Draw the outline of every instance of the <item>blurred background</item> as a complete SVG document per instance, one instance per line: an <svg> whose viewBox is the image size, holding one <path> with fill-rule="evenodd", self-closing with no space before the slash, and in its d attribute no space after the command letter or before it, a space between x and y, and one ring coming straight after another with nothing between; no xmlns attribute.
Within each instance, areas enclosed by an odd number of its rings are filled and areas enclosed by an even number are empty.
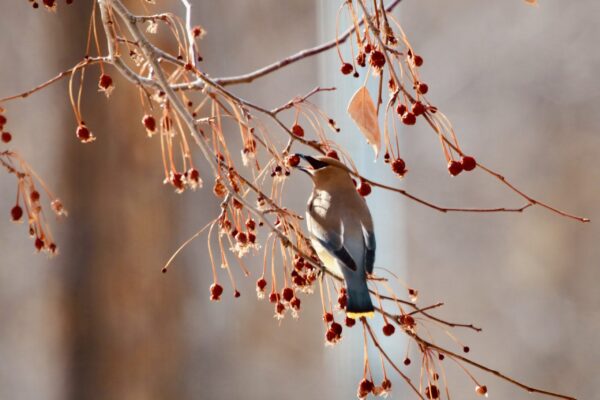
<svg viewBox="0 0 600 400"><path fill-rule="evenodd" d="M0 290L0 399L307 399L352 399L362 374L361 330L346 330L344 340L335 348L325 348L318 296L304 297L301 319L275 321L270 304L254 300L255 273L249 280L240 279L242 297L236 300L226 291L220 304L208 301L210 275L205 242L202 238L186 249L166 276L159 271L178 245L219 212L210 189L178 195L162 183L159 141L145 139L136 91L119 79L109 103L95 88L97 76L90 72L83 110L98 139L94 144L82 146L74 137L75 123L68 101L65 81L27 99L7 104L8 130L15 136L10 147L19 150L64 202L71 215L64 221L52 221L62 253L51 259L36 254L23 225L13 225L8 219L16 191L13 177L0 172L0 177ZM598 285L600 258L600 166L599 71L600 2L543 0L538 8L526 6L523 1L404 0L395 13L417 52L425 58L421 75L430 86L429 98L452 120L464 150L496 169L533 196L565 210L592 218L592 224L580 224L534 207L521 215L441 214L393 194L375 191L368 201L373 209L379 244L378 264L392 269L420 291L421 305L443 300L446 304L436 315L481 326L484 332L455 331L471 348L470 357L526 383L588 400L598 396L594 376L600 364L600 292ZM372 151L357 135L344 111L358 81L340 76L338 59L331 53L300 62L249 85L232 88L237 94L272 108L321 84L338 86L339 92L320 96L322 106L339 122L343 132L335 139L346 145L367 175L392 182L416 194L444 206L475 207L520 206L523 201L480 171L450 179L436 138L422 122L402 132L401 145L410 173L399 183L385 166L373 163ZM213 77L245 73L333 37L338 1L225 0L194 3L194 19L209 31L202 43L206 69ZM76 63L83 56L90 2L77 2L53 15L22 1L0 12L2 62L0 66L0 98L28 89ZM530 398L527 393L479 372L475 374L495 398ZM304 176L292 176L287 195L291 207L302 213L310 188ZM472 383L450 363L445 364L455 398L476 398ZM406 344L398 334L386 342L401 358ZM401 380L394 379L393 398L411 397ZM179 1L162 1L159 7L180 9ZM406 372L418 378L417 361Z"/></svg>

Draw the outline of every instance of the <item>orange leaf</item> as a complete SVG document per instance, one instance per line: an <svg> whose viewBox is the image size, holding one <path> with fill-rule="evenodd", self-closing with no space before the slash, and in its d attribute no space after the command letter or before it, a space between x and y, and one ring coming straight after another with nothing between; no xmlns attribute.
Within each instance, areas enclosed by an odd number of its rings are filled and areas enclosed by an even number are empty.
<svg viewBox="0 0 600 400"><path fill-rule="evenodd" d="M365 137L368 143L372 146L375 153L375 157L377 158L380 147L381 136L378 121L377 111L374 103L366 86L361 86L353 96L349 103L347 111L362 133Z"/></svg>

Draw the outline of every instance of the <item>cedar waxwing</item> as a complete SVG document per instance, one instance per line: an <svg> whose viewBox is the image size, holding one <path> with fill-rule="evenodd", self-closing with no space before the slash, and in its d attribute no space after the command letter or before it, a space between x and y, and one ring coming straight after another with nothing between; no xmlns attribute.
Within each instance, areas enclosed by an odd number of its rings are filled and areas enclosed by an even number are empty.
<svg viewBox="0 0 600 400"><path fill-rule="evenodd" d="M348 298L346 310L348 316L355 319L365 316L373 316L374 310L367 284L367 275L373 272L376 245L371 214L363 197L357 193L354 183L346 167L338 160L327 157L314 158L309 156L296 154L310 164L310 168L296 166L311 177L314 184L313 192L308 202L306 217L311 242L325 268L338 275L344 276Z"/></svg>

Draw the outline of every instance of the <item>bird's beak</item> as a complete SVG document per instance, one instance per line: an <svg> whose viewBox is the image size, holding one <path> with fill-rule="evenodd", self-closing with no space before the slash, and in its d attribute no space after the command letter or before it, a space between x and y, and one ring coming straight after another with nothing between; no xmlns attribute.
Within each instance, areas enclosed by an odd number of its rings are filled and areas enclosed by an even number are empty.
<svg viewBox="0 0 600 400"><path fill-rule="evenodd" d="M311 168L307 168L300 165L298 165L295 167L312 176L314 173L314 171L324 167L328 165L327 164L312 157L307 155L296 153L298 154L294 154L304 160L309 164Z"/></svg>
<svg viewBox="0 0 600 400"><path fill-rule="evenodd" d="M312 170L310 170L298 163L298 164L293 167L305 173L310 176L312 176ZM296 156L300 158L305 160L307 156L297 153L293 155Z"/></svg>

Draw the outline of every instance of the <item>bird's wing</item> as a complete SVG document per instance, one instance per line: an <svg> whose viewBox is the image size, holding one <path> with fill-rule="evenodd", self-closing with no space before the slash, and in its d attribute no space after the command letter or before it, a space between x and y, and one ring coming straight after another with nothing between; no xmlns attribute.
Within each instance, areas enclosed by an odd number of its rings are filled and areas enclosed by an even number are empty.
<svg viewBox="0 0 600 400"><path fill-rule="evenodd" d="M321 218L309 212L307 216L307 220L310 224L310 232L313 238L324 248L333 255L346 267L354 271L357 271L357 266L355 260L344 245L344 229L341 219L337 224L329 223L327 229L324 228Z"/></svg>
<svg viewBox="0 0 600 400"><path fill-rule="evenodd" d="M362 230L364 239L366 247L365 260L365 268L368 274L372 274L373 273L375 257L376 245L375 235L374 235L372 223L369 230L363 223Z"/></svg>

